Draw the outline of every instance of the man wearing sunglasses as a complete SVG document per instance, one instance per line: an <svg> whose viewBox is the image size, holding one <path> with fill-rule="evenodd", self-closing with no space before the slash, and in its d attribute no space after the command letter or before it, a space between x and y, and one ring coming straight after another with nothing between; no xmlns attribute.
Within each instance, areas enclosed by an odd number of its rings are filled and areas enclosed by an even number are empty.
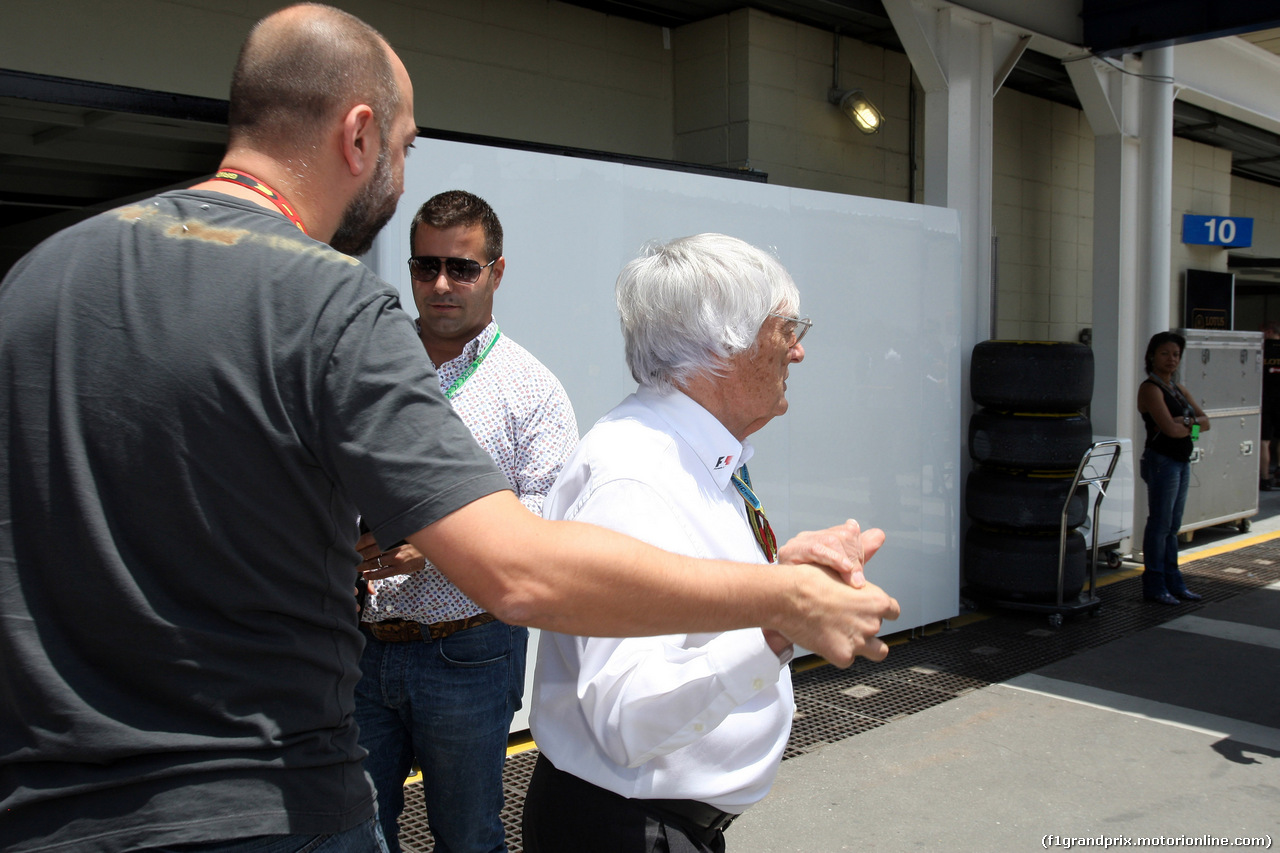
<svg viewBox="0 0 1280 853"><path fill-rule="evenodd" d="M399 853L397 820L404 807L403 782L415 757L422 772L422 791L436 849L460 853L505 852L503 772L508 730L523 694L528 628L504 624L470 599L412 546L405 545L374 556L374 565L402 567L413 572L373 581L373 592L361 615L366 640L354 711L362 745L370 752L364 763L377 789L380 821L391 853ZM505 274L502 225L488 202L470 193L458 190L437 194L422 205L411 223L409 267L421 341L436 369L440 387L477 440L503 472L521 503L535 514L579 437L575 413L561 384L547 368L500 329L493 316L494 295Z"/></svg>
<svg viewBox="0 0 1280 853"><path fill-rule="evenodd" d="M214 179L97 215L50 238L14 265L0 289L0 691L9 713L0 713L0 831L7 853L57 849L130 850L198 845L200 850L386 851L353 717L362 645L354 594L360 517L384 546L406 538L469 596L504 621L571 632L643 634L765 625L841 664L888 653L875 634L898 605L880 591L849 585L861 570L862 536L817 536L800 559L827 564L769 568L679 557L591 525L549 522L530 514L446 400L397 292L354 259L386 222L403 190L403 166L417 134L409 73L385 40L368 25L333 7L306 2L261 20L243 47L231 82L228 150Z"/></svg>
<svg viewBox="0 0 1280 853"><path fill-rule="evenodd" d="M787 410L786 383L790 367L804 360L802 340L812 324L798 314L800 294L777 259L733 237L703 233L654 246L623 269L615 286L628 365L640 388L586 433L543 505L546 517L596 523L674 552L764 564L778 561L779 550L746 467L754 452L747 437ZM541 751L525 802L523 844L527 853L574 851L722 853L723 831L736 816L767 794L781 761L794 709L788 665L794 646L776 631L750 628L726 632L683 633L628 639L574 636L545 631L541 634L530 726ZM863 538L865 560L877 550L884 537L877 529Z"/></svg>

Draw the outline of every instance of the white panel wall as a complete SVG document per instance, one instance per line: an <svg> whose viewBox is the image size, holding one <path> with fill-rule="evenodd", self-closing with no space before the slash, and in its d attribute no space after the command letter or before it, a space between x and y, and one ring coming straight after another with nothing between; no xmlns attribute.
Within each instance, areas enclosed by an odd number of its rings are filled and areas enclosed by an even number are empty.
<svg viewBox="0 0 1280 853"><path fill-rule="evenodd" d="M957 216L949 210L589 160L421 139L406 168L406 192L397 213L366 260L400 290L406 308L415 315L407 269L409 224L418 206L436 192L459 187L488 199L504 224L507 271L494 303L500 328L540 358L564 382L584 430L636 387L625 366L613 295L615 275L646 241L716 230L775 250L800 287L803 312L814 319L803 364L793 366L789 381L790 411L754 435L753 479L780 540L850 518L887 530L888 542L869 567L869 577L901 601L902 617L886 633L948 619L958 612L960 501L959 237ZM527 708L514 719L513 732L527 727Z"/></svg>
<svg viewBox="0 0 1280 853"><path fill-rule="evenodd" d="M409 222L420 203L442 189L464 188L488 199L505 225L507 269L494 309L503 331L528 348L558 375L572 398L583 430L635 388L624 363L613 295L615 275L646 241L717 230L775 250L800 287L804 311L815 319L803 364L793 367L789 384L790 411L752 438L758 449L752 475L780 538L852 518L887 531L890 542L870 567L871 577L901 600L904 616L889 630L900 630L948 618L958 612L960 354L958 350L959 248L956 216L948 210L589 160L423 139L409 162L400 211L384 231L368 261L401 290L406 307L415 314L406 267Z"/></svg>

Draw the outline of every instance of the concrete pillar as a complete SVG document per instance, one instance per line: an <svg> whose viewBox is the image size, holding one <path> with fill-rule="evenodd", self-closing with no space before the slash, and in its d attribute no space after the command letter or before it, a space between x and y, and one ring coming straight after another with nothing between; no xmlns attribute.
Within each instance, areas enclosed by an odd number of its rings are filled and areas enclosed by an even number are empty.
<svg viewBox="0 0 1280 853"><path fill-rule="evenodd" d="M1142 66L1141 103L1141 180L1140 197L1144 203L1139 213L1143 229L1141 267L1146 309L1143 343L1157 332L1182 325L1171 311L1171 231L1173 124L1173 47L1144 51Z"/></svg>
<svg viewBox="0 0 1280 853"><path fill-rule="evenodd" d="M1102 60L1079 58L1065 64L1095 137L1093 272L1093 346L1095 361L1095 389L1090 413L1096 434L1138 439L1134 399L1142 351L1146 341L1139 311L1139 268L1140 166L1137 69L1132 55L1124 60L1133 67L1121 70Z"/></svg>
<svg viewBox="0 0 1280 853"><path fill-rule="evenodd" d="M969 353L977 342L989 338L993 327L992 230L992 102L995 71L992 25L967 18L956 6L935 9L911 0L886 0L885 5L924 89L924 203L953 208L960 213L962 248L962 352ZM968 357L963 366L964 384L968 384Z"/></svg>
<svg viewBox="0 0 1280 853"><path fill-rule="evenodd" d="M1085 57L1065 63L1095 137L1093 284L1093 348L1095 360L1095 387L1090 413L1095 434L1130 438L1133 447L1135 468L1146 436L1136 410L1137 385L1142 378L1142 359L1149 336L1145 279L1140 272L1148 267L1140 256L1146 228L1140 224L1145 214L1140 107L1140 66L1130 54L1123 70L1103 61ZM1133 550L1139 549L1146 512L1145 487L1134 470Z"/></svg>

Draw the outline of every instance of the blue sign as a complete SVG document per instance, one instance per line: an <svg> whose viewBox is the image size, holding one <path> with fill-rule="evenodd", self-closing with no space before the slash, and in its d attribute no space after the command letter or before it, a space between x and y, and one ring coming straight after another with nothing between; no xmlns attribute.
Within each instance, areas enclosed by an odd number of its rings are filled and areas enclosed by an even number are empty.
<svg viewBox="0 0 1280 853"><path fill-rule="evenodd" d="M1253 217L1214 217L1188 214L1183 216L1182 242L1186 244L1231 247L1247 247L1252 246Z"/></svg>

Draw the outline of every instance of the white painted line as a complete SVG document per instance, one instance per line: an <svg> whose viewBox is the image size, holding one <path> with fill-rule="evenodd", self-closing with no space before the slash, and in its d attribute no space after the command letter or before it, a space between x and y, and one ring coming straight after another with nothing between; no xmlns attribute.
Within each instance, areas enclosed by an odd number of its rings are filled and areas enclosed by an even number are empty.
<svg viewBox="0 0 1280 853"><path fill-rule="evenodd" d="M1159 625L1160 628L1180 631L1280 650L1280 630L1193 615L1187 615Z"/></svg>
<svg viewBox="0 0 1280 853"><path fill-rule="evenodd" d="M1116 692L1032 674L1026 674L997 685L1142 719L1220 738L1230 738L1236 741L1270 749L1280 749L1280 729L1247 722Z"/></svg>

